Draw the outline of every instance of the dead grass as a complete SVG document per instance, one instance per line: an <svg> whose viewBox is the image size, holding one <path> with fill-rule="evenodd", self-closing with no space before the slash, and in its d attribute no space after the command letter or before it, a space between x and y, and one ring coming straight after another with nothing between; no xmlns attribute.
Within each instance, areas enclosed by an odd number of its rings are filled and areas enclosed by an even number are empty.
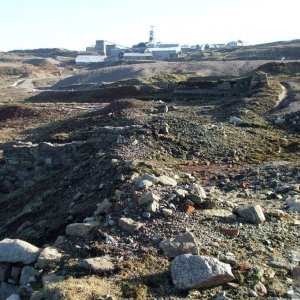
<svg viewBox="0 0 300 300"><path fill-rule="evenodd" d="M107 279L94 276L87 276L80 278L74 278L72 277L60 282L51 283L45 288L34 296L33 296L32 300L91 300L95 300L101 296L108 295L115 296L118 300L121 294L119 288Z"/></svg>

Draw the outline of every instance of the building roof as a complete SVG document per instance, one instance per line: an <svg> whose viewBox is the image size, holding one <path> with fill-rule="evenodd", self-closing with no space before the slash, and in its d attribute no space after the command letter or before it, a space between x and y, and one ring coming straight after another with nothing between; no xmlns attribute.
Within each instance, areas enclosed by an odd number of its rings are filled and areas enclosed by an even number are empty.
<svg viewBox="0 0 300 300"><path fill-rule="evenodd" d="M148 52L172 52L170 51L175 52L180 52L181 48L180 50L180 47L169 47L167 48L149 48L145 51Z"/></svg>

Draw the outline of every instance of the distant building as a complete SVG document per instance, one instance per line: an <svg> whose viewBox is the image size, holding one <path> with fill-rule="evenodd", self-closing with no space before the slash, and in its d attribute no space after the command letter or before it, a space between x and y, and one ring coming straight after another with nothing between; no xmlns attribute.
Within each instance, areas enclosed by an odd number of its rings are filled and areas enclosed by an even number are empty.
<svg viewBox="0 0 300 300"><path fill-rule="evenodd" d="M153 57L152 53L124 53L122 58L126 60L152 60L153 58Z"/></svg>
<svg viewBox="0 0 300 300"><path fill-rule="evenodd" d="M91 55L78 55L75 60L75 64L78 66L90 64L96 63L100 63L105 61L106 57L107 56Z"/></svg>
<svg viewBox="0 0 300 300"><path fill-rule="evenodd" d="M152 53L153 57L154 60L167 59L169 59L174 58L179 56L179 54L181 51L180 47L161 48L157 47L159 48L150 48L145 51L145 53Z"/></svg>
<svg viewBox="0 0 300 300"><path fill-rule="evenodd" d="M86 52L95 52L95 46L88 46L90 47L86 47Z"/></svg>
<svg viewBox="0 0 300 300"><path fill-rule="evenodd" d="M244 46L244 43L240 40L236 41L232 41L226 44L224 48L231 49L232 49Z"/></svg>

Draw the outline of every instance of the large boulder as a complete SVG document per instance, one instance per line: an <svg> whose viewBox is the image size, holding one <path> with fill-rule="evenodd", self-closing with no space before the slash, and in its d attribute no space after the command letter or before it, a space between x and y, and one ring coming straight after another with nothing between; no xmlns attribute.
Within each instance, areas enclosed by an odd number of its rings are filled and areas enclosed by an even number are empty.
<svg viewBox="0 0 300 300"><path fill-rule="evenodd" d="M256 205L252 206L251 205L247 205L242 207L237 210L237 214L248 221L254 224L258 224L262 223L266 220L262 209L260 205Z"/></svg>
<svg viewBox="0 0 300 300"><path fill-rule="evenodd" d="M40 252L39 248L25 241L17 239L13 239L5 238L7 239L3 239L0 243L0 262L18 263L20 262L27 265L36 262Z"/></svg>
<svg viewBox="0 0 300 300"><path fill-rule="evenodd" d="M216 259L212 257L184 254L186 255L181 255L175 258L171 266L171 274L173 283L176 289L185 290L203 288L209 288L222 285L234 279L231 269L231 265L223 263Z"/></svg>
<svg viewBox="0 0 300 300"><path fill-rule="evenodd" d="M193 234L189 232L185 233L181 234L174 237L170 239L164 240L160 242L159 246L163 251L165 255L171 258L176 257L183 254L192 254L196 255L200 253L197 246L195 242L195 239Z"/></svg>

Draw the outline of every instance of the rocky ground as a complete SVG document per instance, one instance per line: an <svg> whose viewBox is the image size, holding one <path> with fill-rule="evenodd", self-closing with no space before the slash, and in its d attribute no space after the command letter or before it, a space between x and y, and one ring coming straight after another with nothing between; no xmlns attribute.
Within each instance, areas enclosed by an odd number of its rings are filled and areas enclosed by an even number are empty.
<svg viewBox="0 0 300 300"><path fill-rule="evenodd" d="M74 104L42 107L25 104L0 110L0 122L13 129L13 137L32 142L47 141L62 143L69 141L86 141L93 152L88 158L65 169L50 172L31 187L4 194L0 196L0 278L0 299L86 299L299 299L299 231L300 219L299 112L277 114L272 110L277 103L280 88L275 78L268 89L249 94L237 99L218 99L174 98L171 102L128 99L113 102L106 107L88 104L78 106ZM11 139L4 135L1 146L4 150L11 145ZM26 124L32 129L26 132Z"/></svg>

